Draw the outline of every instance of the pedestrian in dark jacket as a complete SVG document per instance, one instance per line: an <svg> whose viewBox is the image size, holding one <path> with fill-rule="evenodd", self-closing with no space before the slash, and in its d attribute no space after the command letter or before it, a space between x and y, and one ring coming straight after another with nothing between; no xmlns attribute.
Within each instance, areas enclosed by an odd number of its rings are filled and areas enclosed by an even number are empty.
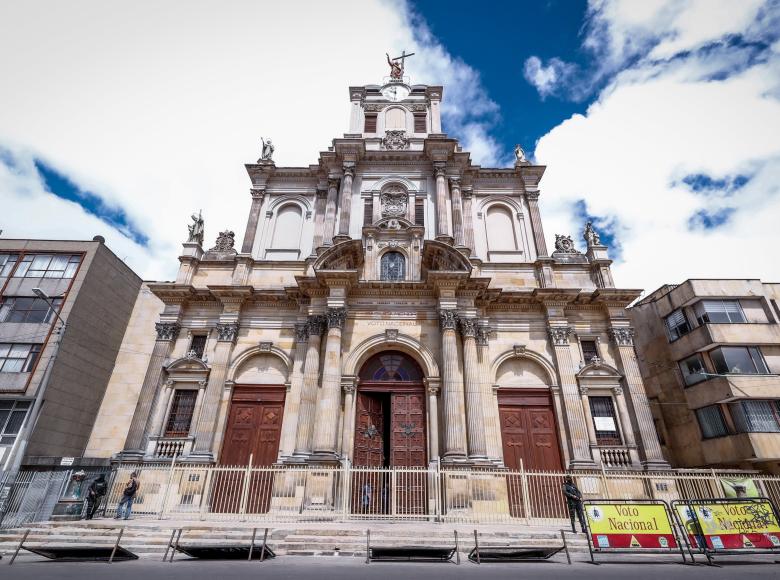
<svg viewBox="0 0 780 580"><path fill-rule="evenodd" d="M585 520L582 503L582 494L575 484L571 476L566 476L562 487L563 493L566 498L573 533L576 533L575 524L575 512L579 521L582 532L586 533L585 524Z"/></svg>
<svg viewBox="0 0 780 580"><path fill-rule="evenodd" d="M124 520L129 519L131 512L133 503L140 485L137 472L132 472L130 478L123 491L123 495L118 504L115 519L120 519L123 515L124 510Z"/></svg>
<svg viewBox="0 0 780 580"><path fill-rule="evenodd" d="M88 489L86 501L87 505L85 516L86 519L92 519L99 507L103 497L106 495L108 487L104 474L100 474L92 483Z"/></svg>

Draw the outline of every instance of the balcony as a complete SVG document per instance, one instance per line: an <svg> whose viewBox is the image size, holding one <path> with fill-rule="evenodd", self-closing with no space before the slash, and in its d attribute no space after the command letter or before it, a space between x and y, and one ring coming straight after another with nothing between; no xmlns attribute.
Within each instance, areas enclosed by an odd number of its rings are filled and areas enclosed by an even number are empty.
<svg viewBox="0 0 780 580"><path fill-rule="evenodd" d="M780 460L780 433L740 433L732 435L710 439L702 441L702 446L706 465L724 465L746 462L755 462L776 461Z"/></svg>
<svg viewBox="0 0 780 580"><path fill-rule="evenodd" d="M612 469L639 469L640 464L636 449L627 446L621 445L610 446L606 445L592 445L591 447L594 459L597 464L602 464L605 468Z"/></svg>
<svg viewBox="0 0 780 580"><path fill-rule="evenodd" d="M694 328L687 334L669 344L673 360L680 360L696 352L706 350L712 346L733 344L738 345L780 345L780 325L768 323L720 323L716 324L705 324Z"/></svg>
<svg viewBox="0 0 780 580"><path fill-rule="evenodd" d="M188 456L191 452L194 441L194 437L151 437L146 451L146 457L149 459L158 459L167 460L176 457Z"/></svg>
<svg viewBox="0 0 780 580"><path fill-rule="evenodd" d="M723 376L715 377L697 383L685 389L686 398L690 407L694 409L717 403L727 402L736 399L754 398L759 399L768 399L777 398L780 393L780 375L756 375L734 374L727 377Z"/></svg>

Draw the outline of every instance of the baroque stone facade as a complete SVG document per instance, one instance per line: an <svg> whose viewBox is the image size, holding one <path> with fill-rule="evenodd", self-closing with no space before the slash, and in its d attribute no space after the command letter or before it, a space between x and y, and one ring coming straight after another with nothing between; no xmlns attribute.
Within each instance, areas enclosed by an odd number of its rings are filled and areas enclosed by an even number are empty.
<svg viewBox="0 0 780 580"><path fill-rule="evenodd" d="M251 182L251 204L240 254L233 251L232 232L223 232L217 245L206 253L197 241L185 243L176 282L150 283L143 308L155 309L157 331L144 338L132 321L126 340L147 342L143 367L125 367L110 388L113 408L123 396L134 411L127 425L107 433L108 412L99 418L92 454L155 462L175 451L180 461L269 464L351 461L358 466L424 466L436 462L532 469L665 467L639 372L625 309L639 292L614 288L607 249L591 235L585 253L578 253L570 239L554 254L548 254L539 205L541 179L546 168L523 159L510 169L475 166L468 152L441 130L442 87L393 83L402 91L374 85L350 87L351 111L349 131L320 153L317 163L304 168L277 167L270 159L246 166ZM121 389L127 380L135 380L135 389Z"/></svg>

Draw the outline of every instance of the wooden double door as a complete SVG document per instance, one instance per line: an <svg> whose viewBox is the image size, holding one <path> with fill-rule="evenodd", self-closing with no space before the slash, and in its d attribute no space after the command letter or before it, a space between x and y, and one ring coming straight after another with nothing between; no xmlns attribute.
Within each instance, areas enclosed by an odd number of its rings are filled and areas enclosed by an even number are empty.
<svg viewBox="0 0 780 580"><path fill-rule="evenodd" d="M556 417L549 390L532 389L499 389L498 399L504 463L510 470L541 471L562 471L562 465ZM530 476L532 480L527 489L530 496L530 505L535 515L553 517L553 514L547 514L547 505L553 506L553 502L547 501L551 494L560 494L559 481L551 477ZM519 477L509 475L510 511L514 517L526 517L523 513L523 490Z"/></svg>
<svg viewBox="0 0 780 580"><path fill-rule="evenodd" d="M425 401L423 385L376 385L367 385L359 390L357 397L356 422L353 464L357 469L353 475L353 492L352 496L353 512L364 514L424 514L427 503L427 478L421 473L399 471L393 475L389 470L360 470L360 468L409 468L427 466L426 440Z"/></svg>
<svg viewBox="0 0 780 580"><path fill-rule="evenodd" d="M269 466L277 462L285 402L285 386L242 385L234 387L221 456L220 463L226 466L247 466L251 460L254 467ZM232 512L239 511L244 474L241 469L234 472L220 473L214 484L219 490L218 496L225 505L218 506L221 511ZM248 513L265 513L269 508L274 479L270 473L259 472L252 474L246 508Z"/></svg>

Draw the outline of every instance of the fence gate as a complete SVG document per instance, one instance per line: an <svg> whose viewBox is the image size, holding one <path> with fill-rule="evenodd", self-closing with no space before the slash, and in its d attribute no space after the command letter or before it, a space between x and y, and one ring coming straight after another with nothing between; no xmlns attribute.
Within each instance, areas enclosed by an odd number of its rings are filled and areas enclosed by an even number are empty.
<svg viewBox="0 0 780 580"><path fill-rule="evenodd" d="M65 485L69 478L70 471L21 471L11 488L0 521L0 528L7 528L16 527L30 522L50 519L51 515Z"/></svg>

